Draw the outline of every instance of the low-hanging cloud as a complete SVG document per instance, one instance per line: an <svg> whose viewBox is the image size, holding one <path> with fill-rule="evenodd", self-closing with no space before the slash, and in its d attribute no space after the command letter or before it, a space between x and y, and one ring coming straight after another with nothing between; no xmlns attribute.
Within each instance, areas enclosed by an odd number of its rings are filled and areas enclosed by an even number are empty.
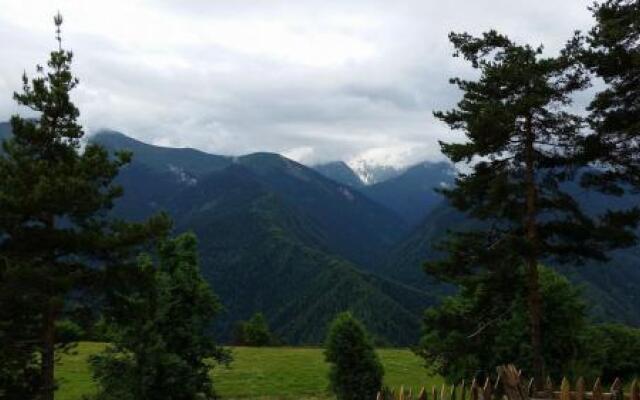
<svg viewBox="0 0 640 400"><path fill-rule="evenodd" d="M52 16L59 9L66 19L63 28L64 45L75 52L74 69L82 82L74 94L82 113L82 121L90 133L106 128L119 130L141 140L162 145L195 147L210 152L235 155L256 151L279 152L309 163L360 157L378 158L383 162L408 164L424 159L440 159L437 139L454 140L461 138L431 116L433 110L452 108L460 94L448 81L449 76L473 74L461 60L453 58L447 38L448 31L468 31L475 34L494 27L521 42L544 44L547 52L556 52L576 29L586 30L592 24L587 0L557 1L456 0L448 1L232 1L120 1L100 2L72 1L0 0L0 34L3 44L0 51L0 120L21 111L11 99L12 92L19 89L22 71L32 72L36 63L45 63L48 52L54 48Z"/></svg>

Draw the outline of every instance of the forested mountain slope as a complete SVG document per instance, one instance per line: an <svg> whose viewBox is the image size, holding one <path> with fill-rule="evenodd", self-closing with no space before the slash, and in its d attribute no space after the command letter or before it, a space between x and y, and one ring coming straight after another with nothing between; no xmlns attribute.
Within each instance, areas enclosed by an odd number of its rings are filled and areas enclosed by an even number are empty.
<svg viewBox="0 0 640 400"><path fill-rule="evenodd" d="M412 226L419 224L429 212L441 202L444 197L434 189L445 187L453 183L455 174L455 170L451 164L446 162L433 163L429 162L422 162L409 168L397 176L373 185L367 186L361 189L363 193L373 200L387 207L403 218L405 222Z"/></svg>
<svg viewBox="0 0 640 400"><path fill-rule="evenodd" d="M422 310L436 300L422 292L365 272L365 268L346 260L371 262L384 253L407 232L406 225L394 214L351 188L328 179L308 168L276 154L260 153L232 159L184 149L168 149L144 144L114 133L104 133L93 138L114 150L125 148L134 152L134 162L123 170L119 178L125 189L125 197L117 202L116 213L131 218L142 218L161 210L167 211L173 216L178 231L192 230L198 235L204 273L226 306L226 312L220 322L223 335L228 336L234 321L247 318L257 311L263 311L278 334L290 343L319 343L324 336L324 328L337 312L349 309L362 319L382 343L410 344L417 338ZM199 161L180 158L188 151Z"/></svg>
<svg viewBox="0 0 640 400"><path fill-rule="evenodd" d="M326 177L340 183L356 188L360 188L364 186L364 182L360 178L344 161L337 161L316 165L312 167Z"/></svg>
<svg viewBox="0 0 640 400"><path fill-rule="evenodd" d="M589 262L585 265L575 266L570 265L562 266L554 265L551 260L548 264L555 267L577 284L582 285L592 316L598 320L614 320L640 326L640 248L636 247L616 251L611 254L608 262ZM482 223L470 219L443 201L423 221L406 239L397 245L377 271L380 274L434 294L447 292L447 288L437 283L423 273L422 266L426 260L436 259L440 255L434 246L445 237L447 230L468 230ZM630 197L616 198L581 191L581 199L584 209L594 212L599 211L606 207L626 207L633 201ZM581 190L574 186L571 190Z"/></svg>
<svg viewBox="0 0 640 400"><path fill-rule="evenodd" d="M362 272L343 259L323 250L323 239L314 220L294 210L276 194L263 185L242 166L232 166L206 178L203 182L184 191L175 199L174 212L180 230L193 230L200 238L200 247L205 274L228 308L224 323L246 318L258 310L266 314L277 333L288 341L296 343L319 343L324 336L324 327L338 311L349 309L365 321L368 327L381 339L396 343L411 343L418 331L421 307L434 301L428 296Z"/></svg>
<svg viewBox="0 0 640 400"><path fill-rule="evenodd" d="M160 209L181 188L198 185L200 179L208 173L235 165L241 165L266 187L275 193L287 204L300 210L312 218L319 228L318 234L329 250L365 267L372 265L408 232L408 226L395 214L353 189L329 179L309 168L277 154L267 153L257 153L235 158L213 155L190 149L174 149L148 145L116 133L101 133L92 139L114 150L126 148L134 152L134 162L122 172L121 181L133 196L127 196L117 207L123 214L129 216L147 216L149 211Z"/></svg>

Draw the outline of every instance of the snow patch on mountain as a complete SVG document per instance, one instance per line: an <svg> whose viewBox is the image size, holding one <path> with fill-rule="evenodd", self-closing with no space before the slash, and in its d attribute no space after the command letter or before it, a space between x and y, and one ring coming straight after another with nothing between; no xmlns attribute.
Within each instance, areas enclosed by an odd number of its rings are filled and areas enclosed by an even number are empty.
<svg viewBox="0 0 640 400"><path fill-rule="evenodd" d="M372 185L392 178L399 175L404 169L400 169L392 166L381 165L377 165L364 160L356 160L349 163L349 165L359 178L363 181L365 185Z"/></svg>
<svg viewBox="0 0 640 400"><path fill-rule="evenodd" d="M370 185L381 182L399 175L408 167L420 160L421 152L413 145L404 145L372 148L347 161L347 165L357 174L366 185Z"/></svg>
<svg viewBox="0 0 640 400"><path fill-rule="evenodd" d="M193 186L197 184L197 179L181 168L171 164L167 164L169 169L177 178L179 182L187 185L188 186Z"/></svg>

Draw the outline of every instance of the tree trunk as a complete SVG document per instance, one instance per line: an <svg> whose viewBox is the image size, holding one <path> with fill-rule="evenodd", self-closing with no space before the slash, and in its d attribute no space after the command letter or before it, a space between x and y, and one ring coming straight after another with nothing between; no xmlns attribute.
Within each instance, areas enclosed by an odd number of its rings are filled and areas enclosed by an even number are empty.
<svg viewBox="0 0 640 400"><path fill-rule="evenodd" d="M537 189L535 173L535 160L534 137L532 122L532 116L528 116L525 122L526 138L526 151L525 158L526 169L525 173L526 207L525 228L529 249L525 259L525 263L527 271L528 295L528 303L530 320L532 355L532 367L537 389L541 389L544 382L544 362L542 354L542 339L541 324L542 314L538 267L538 252L539 248L537 226Z"/></svg>
<svg viewBox="0 0 640 400"><path fill-rule="evenodd" d="M54 376L55 358L55 326L56 314L55 307L53 304L52 299L49 299L49 304L46 309L43 318L43 330L41 362L42 396L41 395L42 400L54 400L55 384Z"/></svg>
<svg viewBox="0 0 640 400"><path fill-rule="evenodd" d="M541 302L541 297L539 287L537 261L535 257L531 257L527 260L528 292L528 302L530 318L531 332L532 360L532 366L537 389L542 389L544 384L544 362L542 354L542 340L541 321L542 317Z"/></svg>
<svg viewBox="0 0 640 400"><path fill-rule="evenodd" d="M58 315L58 311L59 307L57 303L56 292L55 288L56 282L54 275L56 270L47 266L54 264L52 263L46 263L44 268L48 268L45 274L45 281L47 301L43 316L41 362L41 377L42 391L41 400L54 400L55 386L54 369L55 371L55 346L56 342L55 331L55 326ZM55 228L55 217L49 214L44 216L43 220L48 230L51 231Z"/></svg>

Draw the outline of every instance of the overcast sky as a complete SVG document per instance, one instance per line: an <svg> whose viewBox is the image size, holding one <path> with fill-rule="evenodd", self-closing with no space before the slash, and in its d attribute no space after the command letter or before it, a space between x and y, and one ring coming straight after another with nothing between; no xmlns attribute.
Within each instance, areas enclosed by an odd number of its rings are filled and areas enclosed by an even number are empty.
<svg viewBox="0 0 640 400"><path fill-rule="evenodd" d="M587 7L592 0L537 0L309 1L228 0L70 1L0 0L0 121L20 111L10 97L18 89L23 69L32 74L35 64L45 62L49 51L55 47L52 17L57 10L62 11L64 46L75 51L74 70L82 82L73 94L89 134L108 127L144 141L169 146L187 146L222 154L242 154L257 151L275 151L306 163L363 158L400 165L422 160L440 158L437 140L459 138L431 116L433 110L450 108L461 94L447 82L452 75L469 74L469 67L451 56L452 50L446 35L452 30L478 34L493 27L518 41L544 45L549 53L557 51L576 29L587 30L592 22Z"/></svg>

